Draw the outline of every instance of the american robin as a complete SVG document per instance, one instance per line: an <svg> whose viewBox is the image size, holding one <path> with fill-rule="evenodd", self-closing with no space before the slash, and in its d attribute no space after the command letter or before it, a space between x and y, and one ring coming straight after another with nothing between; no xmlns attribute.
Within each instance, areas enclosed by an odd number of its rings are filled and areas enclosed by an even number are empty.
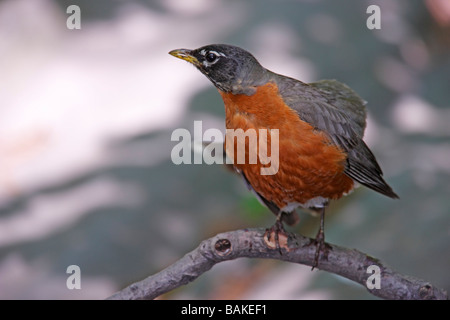
<svg viewBox="0 0 450 320"><path fill-rule="evenodd" d="M278 233L284 232L283 221L291 225L296 221L294 211L298 207L308 208L321 214L320 227L314 242L316 245L315 266L318 265L320 251L324 248L324 220L325 210L330 200L338 199L350 193L359 183L390 198L399 198L390 186L384 181L382 171L373 154L363 140L364 131L366 126L366 102L362 99L348 86L335 80L323 80L311 83L307 83L269 71L262 66L252 54L241 48L235 46L222 44L212 44L194 50L182 49L170 51L171 55L190 62L215 85L223 99L226 112L226 128L247 130L278 129L278 152L279 156L278 171L274 174L262 175L260 170L263 165L260 161L252 164L234 162L234 166L257 196L277 217L276 224L270 229L274 232L278 249ZM231 150L227 145L225 149L228 155ZM245 151L250 153L247 141Z"/></svg>

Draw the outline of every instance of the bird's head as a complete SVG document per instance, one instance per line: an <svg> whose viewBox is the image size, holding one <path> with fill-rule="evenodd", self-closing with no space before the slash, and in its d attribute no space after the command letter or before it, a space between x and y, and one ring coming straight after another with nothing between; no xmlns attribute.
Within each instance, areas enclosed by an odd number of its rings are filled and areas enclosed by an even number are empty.
<svg viewBox="0 0 450 320"><path fill-rule="evenodd" d="M179 49L170 51L169 54L191 63L207 77L218 89L224 92L251 94L254 92L254 87L260 84L267 82L267 70L263 68L253 55L244 49L235 46L223 44L214 44L201 47L197 49Z"/></svg>

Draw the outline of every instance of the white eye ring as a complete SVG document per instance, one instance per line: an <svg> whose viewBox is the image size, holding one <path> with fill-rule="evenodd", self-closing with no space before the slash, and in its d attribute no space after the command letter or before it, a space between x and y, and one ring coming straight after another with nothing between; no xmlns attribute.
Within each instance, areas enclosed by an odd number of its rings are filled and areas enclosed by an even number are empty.
<svg viewBox="0 0 450 320"><path fill-rule="evenodd" d="M203 65L206 67L208 67L218 62L220 57L226 57L226 55L224 53L215 51L213 50L208 50L204 49L200 51L200 54L204 56Z"/></svg>

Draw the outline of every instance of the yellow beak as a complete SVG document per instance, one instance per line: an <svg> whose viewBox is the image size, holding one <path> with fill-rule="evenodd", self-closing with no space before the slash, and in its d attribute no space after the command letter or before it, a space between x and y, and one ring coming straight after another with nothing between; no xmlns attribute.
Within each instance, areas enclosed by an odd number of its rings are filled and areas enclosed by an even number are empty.
<svg viewBox="0 0 450 320"><path fill-rule="evenodd" d="M197 58L192 55L191 54L192 50L186 49L177 49L169 52L172 56L176 57L191 63L196 66L200 66L200 63Z"/></svg>

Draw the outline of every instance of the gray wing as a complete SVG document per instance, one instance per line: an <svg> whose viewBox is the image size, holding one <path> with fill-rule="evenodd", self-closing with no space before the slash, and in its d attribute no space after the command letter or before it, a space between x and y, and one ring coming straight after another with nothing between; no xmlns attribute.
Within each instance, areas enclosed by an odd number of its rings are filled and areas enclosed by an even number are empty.
<svg viewBox="0 0 450 320"><path fill-rule="evenodd" d="M326 133L334 144L344 150L347 154L345 173L354 180L368 187L389 197L399 198L382 177L383 173L373 154L363 140L366 123L366 115L365 102L349 87L335 80L323 80L318 82L307 84L294 79L276 75L276 81L280 94L287 105L296 111L301 119L307 122L317 129Z"/></svg>
<svg viewBox="0 0 450 320"><path fill-rule="evenodd" d="M356 124L353 128L359 137L363 138L366 122L367 112L365 106L367 102L357 95L356 92L346 85L335 80L320 80L320 81L309 83L309 85L319 90L324 97L326 98L328 103L345 112Z"/></svg>

